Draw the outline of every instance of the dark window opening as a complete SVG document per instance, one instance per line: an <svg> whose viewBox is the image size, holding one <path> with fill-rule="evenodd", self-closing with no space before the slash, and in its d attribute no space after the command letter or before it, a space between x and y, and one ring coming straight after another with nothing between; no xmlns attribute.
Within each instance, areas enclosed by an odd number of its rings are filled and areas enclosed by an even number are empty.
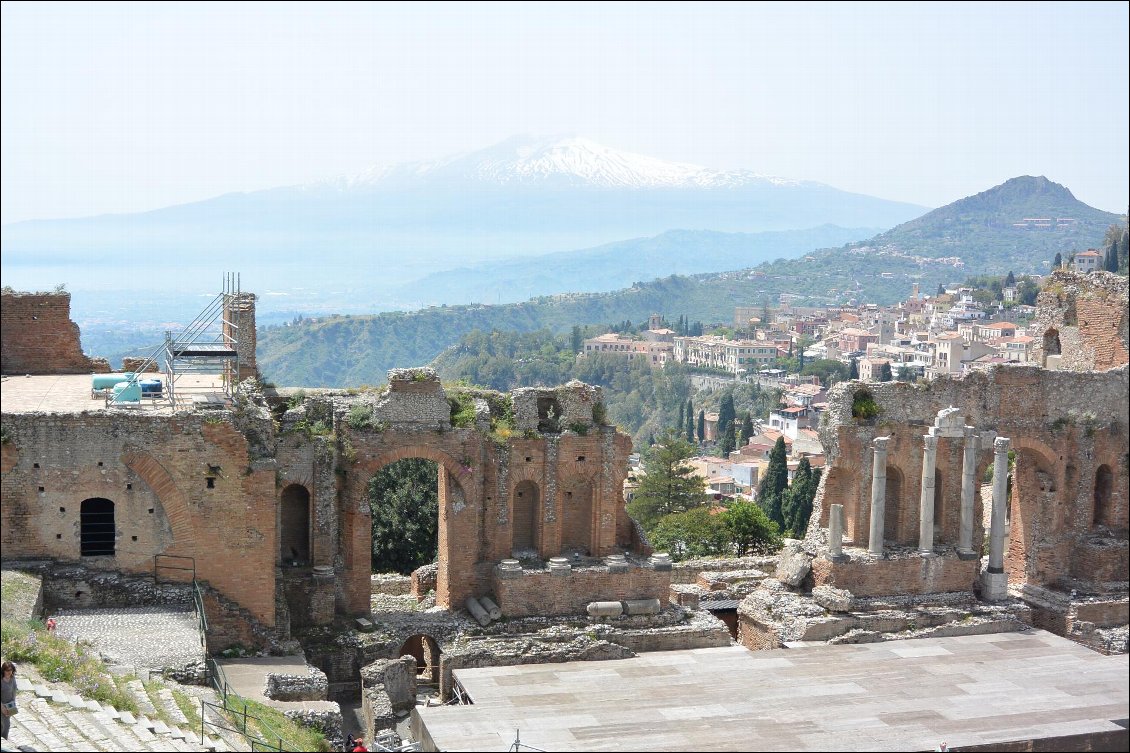
<svg viewBox="0 0 1130 753"><path fill-rule="evenodd" d="M1113 522L1111 495L1113 483L1113 477L1111 469L1105 464L1099 467L1096 473L1094 492L1093 526L1111 526Z"/></svg>
<svg viewBox="0 0 1130 753"><path fill-rule="evenodd" d="M215 488L215 477L206 477L206 486L209 490Z"/></svg>
<svg viewBox="0 0 1130 753"><path fill-rule="evenodd" d="M114 502L101 498L91 498L81 502L80 521L80 556L114 556L116 531L114 516Z"/></svg>
<svg viewBox="0 0 1130 753"><path fill-rule="evenodd" d="M309 544L310 538L310 495L308 490L300 484L291 484L284 489L281 496L280 523L280 561L286 566L305 566L309 564L310 558Z"/></svg>
<svg viewBox="0 0 1130 753"><path fill-rule="evenodd" d="M560 420L562 413L559 403L555 398L549 397L542 397L537 399L537 406L539 422L538 429L541 432L560 432Z"/></svg>

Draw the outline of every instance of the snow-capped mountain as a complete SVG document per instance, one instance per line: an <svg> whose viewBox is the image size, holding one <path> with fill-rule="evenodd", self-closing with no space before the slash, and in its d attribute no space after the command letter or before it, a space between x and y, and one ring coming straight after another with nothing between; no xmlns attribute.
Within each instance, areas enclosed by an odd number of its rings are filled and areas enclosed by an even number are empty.
<svg viewBox="0 0 1130 753"><path fill-rule="evenodd" d="M474 182L499 185L565 185L623 189L692 188L730 188L753 183L787 186L801 186L802 181L758 174L751 171L722 171L686 163L670 162L639 154L614 149L583 138L572 137L554 138L514 137L489 148L436 160L377 166L354 176L336 179L333 183L341 188L426 182L433 183Z"/></svg>
<svg viewBox="0 0 1130 753"><path fill-rule="evenodd" d="M142 213L61 220L24 222L5 226L1 241L6 267L91 264L90 274L111 274L114 282L139 278L106 270L143 258L149 271L161 260L191 259L195 270L269 268L282 278L309 282L315 275L331 284L346 282L364 287L369 294L437 272L483 261L570 251L682 229L740 233L795 230L830 225L846 228L889 228L925 213L925 208L842 191L823 184L766 177L746 171L715 170L611 149L586 140L513 138L486 149L437 160L374 168L352 177L260 191L238 193ZM653 270L626 258L623 263L645 280ZM181 281L187 275L182 265L170 276Z"/></svg>

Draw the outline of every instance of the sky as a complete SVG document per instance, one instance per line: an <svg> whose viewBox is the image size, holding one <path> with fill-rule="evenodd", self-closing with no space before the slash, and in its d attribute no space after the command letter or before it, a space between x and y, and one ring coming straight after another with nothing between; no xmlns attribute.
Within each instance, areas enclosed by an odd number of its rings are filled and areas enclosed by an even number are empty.
<svg viewBox="0 0 1130 753"><path fill-rule="evenodd" d="M1100 209L1124 214L1130 201L1128 3L573 4L96 3L4 2L0 27L0 222L143 211L227 193L296 184L361 172L372 164L436 158L489 146L514 135L574 135L657 158L827 183L837 188L934 207L989 188L1017 175L1045 175Z"/></svg>

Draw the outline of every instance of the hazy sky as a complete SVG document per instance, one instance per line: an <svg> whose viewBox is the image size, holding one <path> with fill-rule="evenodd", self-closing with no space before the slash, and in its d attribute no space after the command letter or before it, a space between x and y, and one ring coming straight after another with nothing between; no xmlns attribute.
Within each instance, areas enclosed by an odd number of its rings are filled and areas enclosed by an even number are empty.
<svg viewBox="0 0 1130 753"><path fill-rule="evenodd" d="M516 134L571 134L664 159L806 179L881 197L937 206L1022 174L1046 175L1098 208L1125 213L1128 202L1128 4L721 4L544 5L540 4L119 4L3 3L2 10L2 212L2 222L150 209L234 191L267 188L357 172L374 163L426 159L487 146Z"/></svg>

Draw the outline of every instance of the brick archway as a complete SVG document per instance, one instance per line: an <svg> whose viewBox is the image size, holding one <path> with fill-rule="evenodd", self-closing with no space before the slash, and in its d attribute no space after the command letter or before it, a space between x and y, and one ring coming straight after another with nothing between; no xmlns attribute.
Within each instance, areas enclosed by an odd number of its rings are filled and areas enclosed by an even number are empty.
<svg viewBox="0 0 1130 753"><path fill-rule="evenodd" d="M436 602L443 606L455 606L460 602L463 594L471 589L475 576L473 570L478 548L454 547L455 542L478 541L480 512L474 470L457 460L446 450L416 440L391 448L385 448L375 454L360 458L349 470L350 481L346 491L347 508L345 512L346 534L343 538L346 578L348 582L347 609L352 614L367 614L369 610L369 578L371 566L371 515L367 503L368 481L385 466L404 459L426 459L438 464L439 517L437 528L439 563L436 579Z"/></svg>
<svg viewBox="0 0 1130 753"><path fill-rule="evenodd" d="M144 451L125 452L121 457L121 462L138 476L153 492L162 508L169 523L173 537L173 543L163 554L186 556L195 556L196 550L194 527L189 518L188 504L183 493L167 470L151 455Z"/></svg>
<svg viewBox="0 0 1130 753"><path fill-rule="evenodd" d="M1048 559L1051 553L1040 549L1037 533L1047 533L1046 525L1055 511L1054 506L1062 494L1065 469L1058 460L1059 454L1045 443L1032 437L1013 436L1011 447L1016 456L1016 466L1014 470L1008 546L1006 553L1005 567L1011 583L1032 583L1040 586L1058 570Z"/></svg>

